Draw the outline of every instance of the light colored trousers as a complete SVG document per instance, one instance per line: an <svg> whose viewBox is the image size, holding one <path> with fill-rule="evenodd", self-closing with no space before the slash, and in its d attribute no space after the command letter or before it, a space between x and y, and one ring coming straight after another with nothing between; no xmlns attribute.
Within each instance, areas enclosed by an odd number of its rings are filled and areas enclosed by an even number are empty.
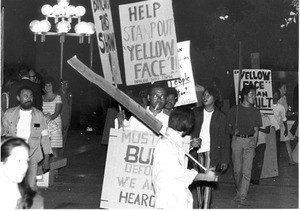
<svg viewBox="0 0 300 211"><path fill-rule="evenodd" d="M241 199L246 199L250 183L252 167L253 159L255 155L255 145L254 137L246 138L237 137L233 137L231 146L232 150L232 157L234 176L237 192L240 196Z"/></svg>

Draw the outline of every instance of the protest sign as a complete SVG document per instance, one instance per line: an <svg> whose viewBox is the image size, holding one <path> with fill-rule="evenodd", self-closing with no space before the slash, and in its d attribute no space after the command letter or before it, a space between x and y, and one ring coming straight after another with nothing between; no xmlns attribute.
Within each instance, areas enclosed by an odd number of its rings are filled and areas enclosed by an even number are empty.
<svg viewBox="0 0 300 211"><path fill-rule="evenodd" d="M119 65L115 35L113 25L112 17L110 7L110 1L108 0L104 1L100 0L91 0L91 3L93 14L95 26L99 52L102 65L103 72L104 74L104 78L111 83L122 84L122 82Z"/></svg>
<svg viewBox="0 0 300 211"><path fill-rule="evenodd" d="M254 85L256 88L256 104L255 106L260 109L263 113L268 114L273 114L273 100L272 95L273 97L272 88L272 79L271 70L259 69L243 69L241 75L240 92L244 86L247 85ZM236 97L236 102L238 102L238 92L239 70L233 70L234 76L235 91Z"/></svg>
<svg viewBox="0 0 300 211"><path fill-rule="evenodd" d="M197 99L195 86L194 79L191 62L190 53L190 41L183 41L185 42L181 42L177 43L178 60L179 60L180 73L181 77L178 79L168 81L168 86L176 88L176 89L178 93L178 100L176 104L175 103L175 107L189 104L198 102L197 101Z"/></svg>
<svg viewBox="0 0 300 211"><path fill-rule="evenodd" d="M108 147L105 172L104 175L103 183L100 206L102 208L153 208L155 201L151 178L153 157L154 149L159 137L152 133L132 131L125 131L114 129L110 129L110 137Z"/></svg>
<svg viewBox="0 0 300 211"><path fill-rule="evenodd" d="M150 0L131 4L121 5L119 7L120 20L125 71L127 85L134 85L163 80L168 80L181 77L180 76L177 53L177 41L175 29L172 5L172 0Z"/></svg>
<svg viewBox="0 0 300 211"><path fill-rule="evenodd" d="M108 147L105 170L100 204L100 208L132 208L142 209L149 208L154 208L155 203L155 199L151 176L152 172L153 156L156 144L159 139L160 138L153 133L124 130L112 129L110 131L110 137ZM190 137L186 136L184 143L184 149L188 151Z"/></svg>

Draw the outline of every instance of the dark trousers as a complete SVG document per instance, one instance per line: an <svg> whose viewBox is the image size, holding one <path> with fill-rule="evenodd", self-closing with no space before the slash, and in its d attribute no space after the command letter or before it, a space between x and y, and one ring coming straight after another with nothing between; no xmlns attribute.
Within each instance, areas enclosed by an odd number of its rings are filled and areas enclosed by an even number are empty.
<svg viewBox="0 0 300 211"><path fill-rule="evenodd" d="M265 143L257 146L255 150L255 156L253 160L252 171L251 176L252 174L251 179L256 180L260 180L263 164L264 159L264 155L266 147L266 145Z"/></svg>
<svg viewBox="0 0 300 211"><path fill-rule="evenodd" d="M277 162L279 168L279 164L280 150L280 140L281 134L280 129L275 131L276 135L276 141L277 155Z"/></svg>
<svg viewBox="0 0 300 211"><path fill-rule="evenodd" d="M292 126L290 130L290 131L293 136L295 136L296 131L298 127L298 116L295 116L294 121L295 119L295 121Z"/></svg>

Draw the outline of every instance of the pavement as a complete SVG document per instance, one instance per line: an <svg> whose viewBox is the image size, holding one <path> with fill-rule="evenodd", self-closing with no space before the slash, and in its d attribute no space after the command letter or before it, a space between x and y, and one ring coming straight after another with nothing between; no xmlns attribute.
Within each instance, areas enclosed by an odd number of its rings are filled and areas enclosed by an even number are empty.
<svg viewBox="0 0 300 211"><path fill-rule="evenodd" d="M54 185L47 188L38 188L44 199L45 205L45 209L100 209L100 201L106 158L107 146L101 144L101 136L92 132L82 131L70 131L69 133L65 151L65 157L67 157L67 166L59 169L55 177ZM278 177L261 179L259 185L250 186L248 194L248 198L251 203L250 206L241 206L232 200L235 195L235 188L231 168L223 175L219 179L218 185L213 194L213 201L212 208L217 209L290 209L294 209L299 208L299 204L298 165L294 166L289 166L285 146L283 142L280 147L280 158L279 162L280 168ZM297 140L292 142L292 147L297 143Z"/></svg>

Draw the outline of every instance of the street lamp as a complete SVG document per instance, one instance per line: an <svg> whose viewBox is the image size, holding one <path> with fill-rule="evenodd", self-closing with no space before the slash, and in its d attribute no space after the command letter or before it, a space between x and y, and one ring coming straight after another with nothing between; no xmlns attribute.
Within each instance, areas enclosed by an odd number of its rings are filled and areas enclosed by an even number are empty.
<svg viewBox="0 0 300 211"><path fill-rule="evenodd" d="M61 45L61 55L60 74L60 78L62 78L63 56L63 50L65 38L67 36L72 36L79 37L79 42L80 44L84 43L84 38L87 37L89 45L91 41L91 35L95 33L95 28L94 23L90 22L81 21L81 17L85 15L86 9L82 6L74 6L69 4L71 0L57 0L57 4L53 6L46 4L42 6L41 11L45 18L41 21L37 20L33 20L29 25L30 30L34 33L34 40L36 43L37 36L41 36L41 42L44 42L46 40L46 36L59 36ZM56 32L51 32L50 29L52 28L49 19L54 19L55 28ZM71 24L73 19L77 19L77 23L74 28L74 32L70 32L71 30Z"/></svg>

